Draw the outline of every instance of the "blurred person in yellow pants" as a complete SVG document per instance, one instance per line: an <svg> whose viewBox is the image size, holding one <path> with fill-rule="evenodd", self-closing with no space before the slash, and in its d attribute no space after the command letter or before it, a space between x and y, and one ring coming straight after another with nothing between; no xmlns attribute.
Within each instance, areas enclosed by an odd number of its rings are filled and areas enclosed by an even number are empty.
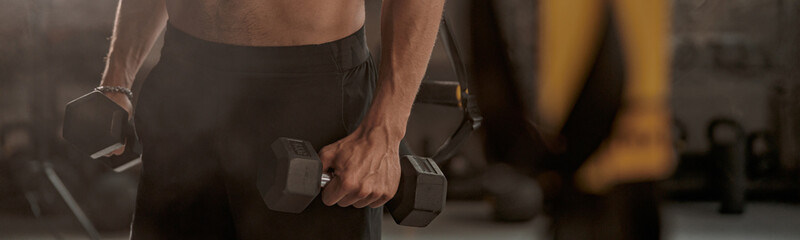
<svg viewBox="0 0 800 240"><path fill-rule="evenodd" d="M519 108L525 117L527 131L541 150L534 161L541 162L538 176L548 200L547 209L553 220L553 234L556 239L657 239L661 237L658 199L655 183L671 174L675 164L670 133L671 114L668 101L670 56L668 43L670 15L670 3L665 0L538 0L536 84L532 88L535 103L531 105L519 100L498 100L497 82L510 77L503 68L491 67L502 61L503 47L485 37L489 28L480 29L483 24L478 16L473 16L473 63L475 67L476 90L482 110L486 113L486 131L491 143L493 119L496 112ZM474 4L473 14L480 12L479 4ZM505 88L520 87L510 83ZM513 103L510 108L502 103ZM486 48L498 48L493 51Z"/></svg>
<svg viewBox="0 0 800 240"><path fill-rule="evenodd" d="M668 103L669 57L668 49L669 19L669 2L665 0L648 1L628 0L573 0L569 1L541 0L540 5L540 44L538 89L536 112L539 127L556 151L578 148L578 153L564 153L567 162L584 162L562 169L572 173L569 181L578 189L573 193L564 193L561 197L563 205L556 208L556 224L555 237L569 239L655 239L661 237L657 201L651 182L665 178L673 171L674 164L670 133L671 120ZM618 90L592 92L588 87L607 88L620 81ZM606 116L605 126L595 126L593 117ZM588 127L606 127L602 130L582 129ZM605 135L600 142L596 141L598 135ZM584 130L591 132L588 136L583 135ZM607 114L609 109L616 114Z"/></svg>

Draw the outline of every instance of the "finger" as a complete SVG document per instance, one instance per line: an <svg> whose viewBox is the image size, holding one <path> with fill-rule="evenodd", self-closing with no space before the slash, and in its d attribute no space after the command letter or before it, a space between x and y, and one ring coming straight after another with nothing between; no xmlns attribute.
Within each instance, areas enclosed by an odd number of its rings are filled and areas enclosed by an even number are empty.
<svg viewBox="0 0 800 240"><path fill-rule="evenodd" d="M110 153L105 155L107 157L119 155L122 155L126 149L127 139L126 139L122 146L118 148Z"/></svg>
<svg viewBox="0 0 800 240"><path fill-rule="evenodd" d="M331 145L326 146L321 149L319 153L320 159L322 163L322 168L324 173L328 172L328 170L332 168L333 163L336 157L336 153L335 148L332 143Z"/></svg>
<svg viewBox="0 0 800 240"><path fill-rule="evenodd" d="M359 208L363 208L370 205L381 198L381 195L377 194L371 194L370 196L361 200L360 200L353 204L354 207Z"/></svg>
<svg viewBox="0 0 800 240"><path fill-rule="evenodd" d="M125 150L125 145L123 145L123 146L115 150L110 153L105 155L105 156L109 157L107 156L112 156L119 155L123 154Z"/></svg>
<svg viewBox="0 0 800 240"><path fill-rule="evenodd" d="M368 207L375 208L385 205L391 199L393 195L381 195L380 198L368 205L370 206Z"/></svg>
<svg viewBox="0 0 800 240"><path fill-rule="evenodd" d="M365 199L373 197L372 196L371 192L367 189L362 189L360 190L351 192L341 200L337 204L342 207L347 207Z"/></svg>
<svg viewBox="0 0 800 240"><path fill-rule="evenodd" d="M337 203L346 196L348 192L345 189L349 186L343 186L343 182L340 177L335 177L327 184L322 193L322 200L325 205L331 206Z"/></svg>

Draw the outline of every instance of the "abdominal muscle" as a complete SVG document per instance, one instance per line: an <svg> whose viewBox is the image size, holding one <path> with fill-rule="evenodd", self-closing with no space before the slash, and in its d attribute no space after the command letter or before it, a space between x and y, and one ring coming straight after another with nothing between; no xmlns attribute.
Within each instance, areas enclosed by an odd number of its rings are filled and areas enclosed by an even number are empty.
<svg viewBox="0 0 800 240"><path fill-rule="evenodd" d="M166 0L170 23L175 27L196 37L209 41L235 45L254 46L291 46L317 44L328 42L343 38L355 32L363 25L365 17L364 6L364 0Z"/></svg>

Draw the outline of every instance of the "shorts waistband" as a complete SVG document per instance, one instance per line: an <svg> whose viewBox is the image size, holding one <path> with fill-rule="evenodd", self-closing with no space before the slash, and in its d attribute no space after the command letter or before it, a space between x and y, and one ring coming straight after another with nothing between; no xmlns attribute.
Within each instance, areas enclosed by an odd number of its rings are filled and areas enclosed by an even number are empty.
<svg viewBox="0 0 800 240"><path fill-rule="evenodd" d="M217 70L228 71L258 72L271 73L305 73L338 72L358 66L367 60L369 56L364 27L344 38L330 42L320 44L292 46L251 46L233 45L208 41L193 36L176 28L170 24L167 24L162 51L162 61L170 59L186 62Z"/></svg>

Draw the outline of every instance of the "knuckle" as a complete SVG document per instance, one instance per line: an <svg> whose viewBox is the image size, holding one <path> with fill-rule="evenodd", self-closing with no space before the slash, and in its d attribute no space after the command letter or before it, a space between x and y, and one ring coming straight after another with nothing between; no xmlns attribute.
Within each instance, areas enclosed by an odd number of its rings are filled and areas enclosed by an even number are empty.
<svg viewBox="0 0 800 240"><path fill-rule="evenodd" d="M357 193L357 196L362 199L370 197L372 194L372 193L368 188L362 187L361 187Z"/></svg>
<svg viewBox="0 0 800 240"><path fill-rule="evenodd" d="M394 196L391 195L386 194L382 195L380 199L377 201L382 203L388 201Z"/></svg>
<svg viewBox="0 0 800 240"><path fill-rule="evenodd" d="M377 200L370 204L370 207L377 208L375 207L379 207L383 205L384 205L387 200L385 198L381 198Z"/></svg>
<svg viewBox="0 0 800 240"><path fill-rule="evenodd" d="M347 179L343 179L341 183L341 189L346 192L353 192L357 190L358 190L359 187L357 181L355 181Z"/></svg>
<svg viewBox="0 0 800 240"><path fill-rule="evenodd" d="M354 207L359 208L363 208L368 206L374 201L362 201L360 202L359 202L355 204L354 203Z"/></svg>
<svg viewBox="0 0 800 240"><path fill-rule="evenodd" d="M387 199L392 199L395 195L395 193L393 192L388 192L383 194L382 199L389 200Z"/></svg>

